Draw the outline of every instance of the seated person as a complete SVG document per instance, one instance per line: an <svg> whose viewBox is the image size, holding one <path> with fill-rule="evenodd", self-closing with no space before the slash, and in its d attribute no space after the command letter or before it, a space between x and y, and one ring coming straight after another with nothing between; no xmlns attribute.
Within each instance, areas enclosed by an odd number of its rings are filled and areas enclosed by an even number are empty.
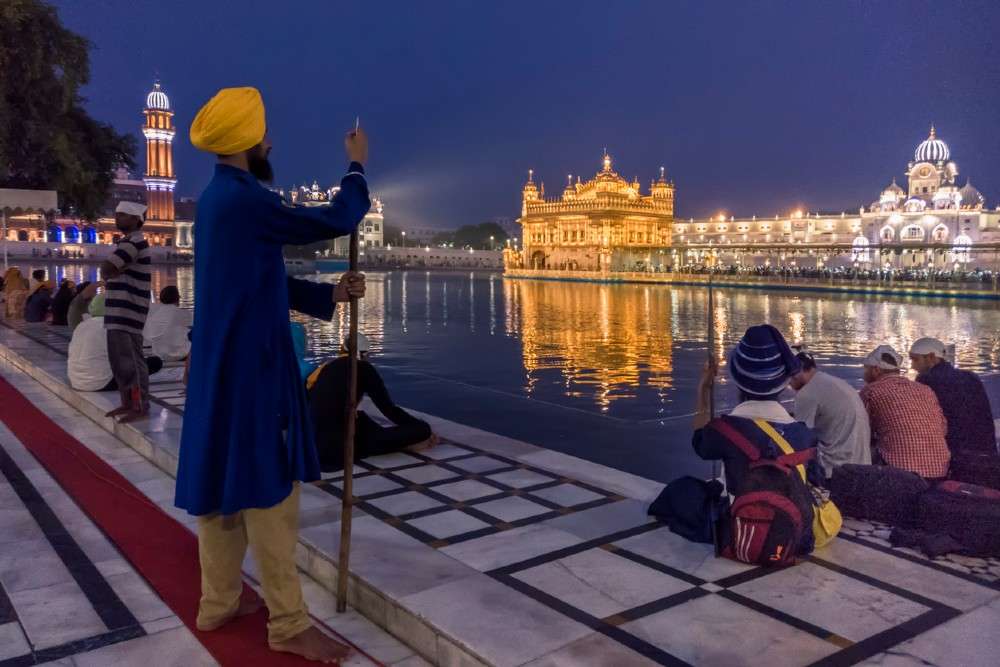
<svg viewBox="0 0 1000 667"><path fill-rule="evenodd" d="M162 289L159 296L159 303L152 304L148 313L143 332L144 339L152 348L153 354L167 361L181 361L187 358L191 345L187 335L192 325L192 311L179 309L179 290L170 284Z"/></svg>
<svg viewBox="0 0 1000 667"><path fill-rule="evenodd" d="M355 442L355 459L359 460L373 456L406 450L414 451L432 446L438 441L427 423L410 415L392 401L378 372L368 360L369 341L359 333L358 338L359 353L357 399L359 403L364 396L368 395L382 414L396 425L384 428L362 410L357 412ZM347 409L350 359L344 348L338 358L321 366L310 375L307 382L308 400L315 430L316 442L322 471L330 472L343 469L343 444L345 432L345 417Z"/></svg>
<svg viewBox="0 0 1000 667"><path fill-rule="evenodd" d="M32 271L28 288L29 292L33 293L41 283L46 282L46 271L43 269L37 269Z"/></svg>
<svg viewBox="0 0 1000 667"><path fill-rule="evenodd" d="M107 333L104 327L104 314L84 320L75 328L69 345L67 371L71 387L80 391L117 391L118 387L114 379L108 355ZM145 359L150 376L159 371L163 366L162 360L154 356Z"/></svg>
<svg viewBox="0 0 1000 667"><path fill-rule="evenodd" d="M928 387L904 377L901 372L902 357L890 345L880 345L864 359L864 385L859 394L869 416L874 460L880 459L886 464L910 471L930 480L944 479L947 475L951 459L946 440L947 423L934 392Z"/></svg>
<svg viewBox="0 0 1000 667"><path fill-rule="evenodd" d="M70 304L75 294L75 287L73 281L64 278L60 285L52 300L52 318L51 322L53 325L64 326L68 324L68 312Z"/></svg>
<svg viewBox="0 0 1000 667"><path fill-rule="evenodd" d="M76 293L70 304L67 314L67 322L71 331L75 329L84 318L87 313L91 303L97 294L97 290L104 284L100 282L92 282L86 281L77 286Z"/></svg>
<svg viewBox="0 0 1000 667"><path fill-rule="evenodd" d="M47 281L43 281L38 283L34 289L29 295L25 303L24 317L25 321L34 323L43 322L47 319L52 307L52 284Z"/></svg>
<svg viewBox="0 0 1000 667"><path fill-rule="evenodd" d="M909 354L911 365L918 373L916 381L930 387L936 397L947 422L946 440L952 455L961 450L997 454L995 428L989 400L982 382L975 373L965 370L959 370L946 360L945 344L936 338L921 338L912 344Z"/></svg>
<svg viewBox="0 0 1000 667"><path fill-rule="evenodd" d="M795 451L817 447L817 436L806 424L796 421L779 402L779 397L794 375L801 370L800 363L779 331L767 324L750 327L729 356L728 370L742 401L727 415L710 420L709 401L716 371L713 365L707 365L699 384L693 439L694 450L702 459L723 461L726 487L730 494L737 493L751 461L747 447L763 458L774 459L784 454L778 444L756 420L761 420L785 439ZM807 475L812 484L821 484L823 477L818 463L814 458L806 464Z"/></svg>
<svg viewBox="0 0 1000 667"><path fill-rule="evenodd" d="M845 464L871 464L870 427L868 415L857 391L844 380L818 370L815 360L809 352L802 351L796 354L803 370L791 377L790 385L796 392L794 407L794 417L813 429L819 439L818 455L820 464L827 479L831 477L835 467Z"/></svg>

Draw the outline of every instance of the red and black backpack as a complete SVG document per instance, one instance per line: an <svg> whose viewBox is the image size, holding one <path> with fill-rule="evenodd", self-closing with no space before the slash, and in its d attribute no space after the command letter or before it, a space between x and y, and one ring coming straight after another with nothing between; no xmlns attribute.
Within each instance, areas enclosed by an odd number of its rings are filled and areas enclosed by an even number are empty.
<svg viewBox="0 0 1000 667"><path fill-rule="evenodd" d="M797 557L813 551L813 499L810 491L795 468L814 456L816 450L810 449L771 459L762 458L745 440L745 436L727 424L716 425L722 433L745 451L751 460L747 473L741 481L730 511L730 527L728 539L721 550L723 556L749 564L768 566L785 566L795 564Z"/></svg>

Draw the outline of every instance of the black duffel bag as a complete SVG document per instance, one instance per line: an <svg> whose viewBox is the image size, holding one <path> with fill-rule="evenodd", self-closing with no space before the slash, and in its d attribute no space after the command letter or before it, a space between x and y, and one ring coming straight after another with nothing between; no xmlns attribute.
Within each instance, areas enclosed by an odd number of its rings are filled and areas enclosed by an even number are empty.
<svg viewBox="0 0 1000 667"><path fill-rule="evenodd" d="M956 450L952 452L949 475L949 479L1000 490L1000 455L990 452Z"/></svg>
<svg viewBox="0 0 1000 667"><path fill-rule="evenodd" d="M670 482L648 508L648 514L662 521L675 533L693 542L713 543L713 523L716 530L724 530L728 523L729 502L727 497L723 495L723 485L717 480L708 481L688 476L684 476Z"/></svg>
<svg viewBox="0 0 1000 667"><path fill-rule="evenodd" d="M929 532L946 533L962 545L964 553L979 556L1000 556L1000 491L972 484L949 480L940 483L920 497L918 510L919 528Z"/></svg>
<svg viewBox="0 0 1000 667"><path fill-rule="evenodd" d="M917 474L889 466L853 464L845 464L835 468L829 482L830 498L845 516L860 519L872 520L897 526L916 527L917 506L920 495L929 489L928 483Z"/></svg>

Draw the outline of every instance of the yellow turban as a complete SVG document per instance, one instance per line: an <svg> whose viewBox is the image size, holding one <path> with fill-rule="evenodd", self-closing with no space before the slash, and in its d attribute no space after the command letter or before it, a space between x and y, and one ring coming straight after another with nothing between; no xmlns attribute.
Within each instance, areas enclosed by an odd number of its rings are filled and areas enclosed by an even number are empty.
<svg viewBox="0 0 1000 667"><path fill-rule="evenodd" d="M262 141L266 131L265 110L259 90L253 87L223 88L202 107L194 119L190 131L190 137L193 145L198 149L219 155L232 155L248 150Z"/></svg>

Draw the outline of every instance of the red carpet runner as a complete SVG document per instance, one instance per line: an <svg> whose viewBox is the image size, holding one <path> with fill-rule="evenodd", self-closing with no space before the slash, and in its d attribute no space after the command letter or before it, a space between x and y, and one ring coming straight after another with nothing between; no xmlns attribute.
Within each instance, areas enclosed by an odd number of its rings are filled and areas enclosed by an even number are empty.
<svg viewBox="0 0 1000 667"><path fill-rule="evenodd" d="M255 665L296 666L320 664L291 655L272 652L266 644L266 611L238 619L214 632L199 632L194 628L200 593L200 572L196 537L183 526L152 503L124 477L51 420L4 379L0 377L0 418L80 507L100 528L209 652L221 665ZM251 590L244 583L246 595Z"/></svg>

